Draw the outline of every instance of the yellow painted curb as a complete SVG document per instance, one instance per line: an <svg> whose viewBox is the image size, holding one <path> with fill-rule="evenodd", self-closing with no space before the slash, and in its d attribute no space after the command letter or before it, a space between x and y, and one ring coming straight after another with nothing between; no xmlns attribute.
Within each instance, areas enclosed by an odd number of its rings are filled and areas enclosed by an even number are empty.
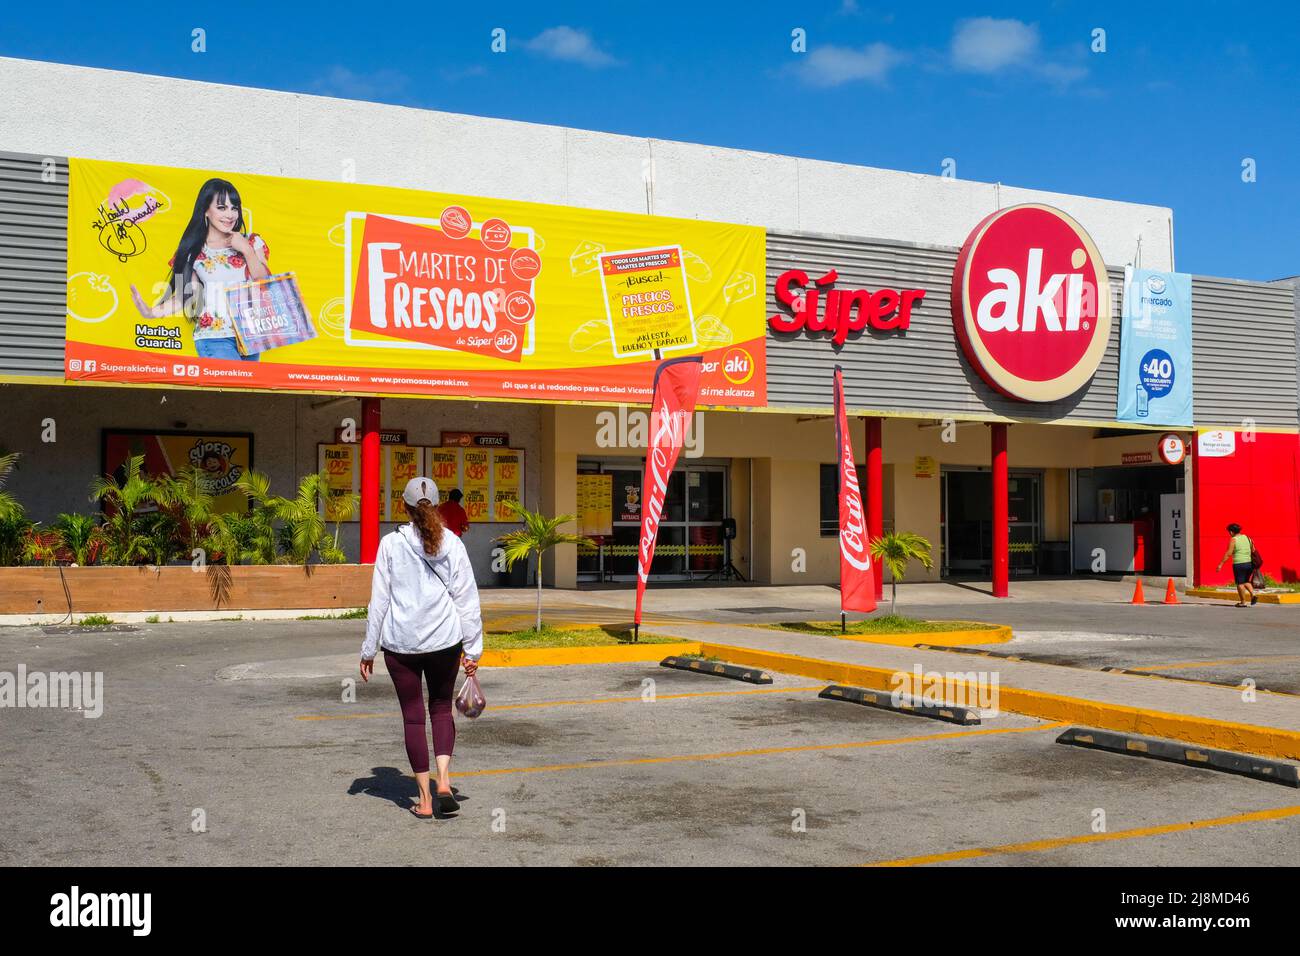
<svg viewBox="0 0 1300 956"><path fill-rule="evenodd" d="M480 661L485 667L552 666L649 661L658 661L667 656L685 654L699 654L701 645L697 642L629 644L583 647L527 648L503 650L485 650Z"/></svg>
<svg viewBox="0 0 1300 956"><path fill-rule="evenodd" d="M998 706L1002 710L1052 721L1076 723L1100 729L1174 739L1204 746L1286 759L1300 759L1300 731L1249 725L1196 716L1155 711L999 685ZM699 653L734 663L874 690L893 691L897 686L892 669L827 661L774 652L702 642ZM978 688L965 681L951 679L944 683L949 692L961 690L969 701L978 700Z"/></svg>
<svg viewBox="0 0 1300 956"><path fill-rule="evenodd" d="M1192 588L1185 592L1187 596L1206 599L1230 601L1235 603L1238 599L1237 591L1209 588ZM1259 603L1270 604L1300 604L1300 592L1270 593L1263 593L1255 592Z"/></svg>
<svg viewBox="0 0 1300 956"><path fill-rule="evenodd" d="M1014 637L1010 626L1000 625L989 629L940 631L917 633L883 634L872 635L847 633L843 634L833 630L810 632L798 631L764 625L756 625L789 634L806 634L859 642L911 647L921 644L927 644L939 647L953 647L988 644L997 644L1009 642Z"/></svg>

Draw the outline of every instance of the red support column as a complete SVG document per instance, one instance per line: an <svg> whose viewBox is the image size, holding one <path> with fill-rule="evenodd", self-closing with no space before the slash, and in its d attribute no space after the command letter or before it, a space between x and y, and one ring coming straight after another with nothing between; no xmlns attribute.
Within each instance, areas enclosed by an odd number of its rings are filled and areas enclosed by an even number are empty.
<svg viewBox="0 0 1300 956"><path fill-rule="evenodd" d="M360 502L360 559L362 564L374 564L379 543L381 399L375 398L363 398L362 403L361 481Z"/></svg>
<svg viewBox="0 0 1300 956"><path fill-rule="evenodd" d="M866 471L867 499L865 503L868 535L872 539L880 537L883 533L883 488L882 419L878 417L866 417ZM873 561L873 569L875 596L878 601L883 598L883 567L879 561Z"/></svg>
<svg viewBox="0 0 1300 956"><path fill-rule="evenodd" d="M992 488L992 593L995 598L1009 597L1009 500L1007 446L1007 425L995 422L991 427Z"/></svg>

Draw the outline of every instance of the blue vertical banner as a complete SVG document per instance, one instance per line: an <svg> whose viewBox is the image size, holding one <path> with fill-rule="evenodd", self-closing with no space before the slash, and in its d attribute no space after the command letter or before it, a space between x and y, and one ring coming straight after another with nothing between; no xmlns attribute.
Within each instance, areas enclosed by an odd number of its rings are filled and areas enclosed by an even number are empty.
<svg viewBox="0 0 1300 956"><path fill-rule="evenodd" d="M1192 296L1191 275L1127 267L1125 273L1116 420L1120 421L1165 426L1191 426L1193 421L1192 356Z"/></svg>

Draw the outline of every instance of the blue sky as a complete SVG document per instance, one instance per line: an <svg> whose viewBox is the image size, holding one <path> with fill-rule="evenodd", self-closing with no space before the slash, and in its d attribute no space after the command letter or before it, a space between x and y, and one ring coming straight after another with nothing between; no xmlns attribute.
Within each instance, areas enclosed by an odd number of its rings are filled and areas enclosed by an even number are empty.
<svg viewBox="0 0 1300 956"><path fill-rule="evenodd" d="M958 177L1173 207L1177 266L1195 273L1271 280L1300 273L1300 6L1279 2L896 4L846 0L710 4L660 0L654 4L426 3L292 5L227 3L223 5L10 3L0 14L0 54L268 88L300 91L937 174L945 158L955 159ZM191 29L206 29L207 53L191 52ZM506 52L492 53L492 30L505 30ZM806 32L806 53L792 52L794 29ZM1242 182L1242 162L1254 160L1256 182ZM1105 52L1092 51L1097 29L1104 30Z"/></svg>

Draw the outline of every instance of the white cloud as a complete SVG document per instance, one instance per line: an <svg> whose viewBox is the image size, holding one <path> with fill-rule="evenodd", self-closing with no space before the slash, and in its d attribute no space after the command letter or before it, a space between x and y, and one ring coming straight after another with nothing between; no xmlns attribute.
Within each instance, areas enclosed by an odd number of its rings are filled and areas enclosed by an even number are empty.
<svg viewBox="0 0 1300 956"><path fill-rule="evenodd" d="M1088 73L1087 69L1081 66L1073 66L1057 63L1044 62L1035 66L1035 71L1045 79L1059 86L1066 86L1085 77Z"/></svg>
<svg viewBox="0 0 1300 956"><path fill-rule="evenodd" d="M959 21L954 29L949 56L950 65L957 71L990 75L1029 74L1061 89L1085 78L1089 71L1082 63L1087 54L1081 47L1052 52L1043 49L1038 26L1013 19L982 17Z"/></svg>
<svg viewBox="0 0 1300 956"><path fill-rule="evenodd" d="M408 77L399 71L386 68L369 73L358 73L339 64L329 68L325 74L319 76L308 84L308 90L322 95L361 100L382 100L402 93L408 82Z"/></svg>
<svg viewBox="0 0 1300 956"><path fill-rule="evenodd" d="M598 48L589 33L566 26L555 26L547 29L524 43L526 49L552 59L577 63L593 69L616 65L620 62L606 52Z"/></svg>
<svg viewBox="0 0 1300 956"><path fill-rule="evenodd" d="M830 87L858 81L881 83L887 79L890 71L905 60L905 56L885 43L875 42L859 49L839 46L818 46L802 57L795 70L803 81L811 86Z"/></svg>
<svg viewBox="0 0 1300 956"><path fill-rule="evenodd" d="M1012 19L1003 20L987 17L960 20L955 29L951 46L952 64L959 70L981 73L997 73L1009 67L1026 65L1039 53L1040 39L1037 26Z"/></svg>

